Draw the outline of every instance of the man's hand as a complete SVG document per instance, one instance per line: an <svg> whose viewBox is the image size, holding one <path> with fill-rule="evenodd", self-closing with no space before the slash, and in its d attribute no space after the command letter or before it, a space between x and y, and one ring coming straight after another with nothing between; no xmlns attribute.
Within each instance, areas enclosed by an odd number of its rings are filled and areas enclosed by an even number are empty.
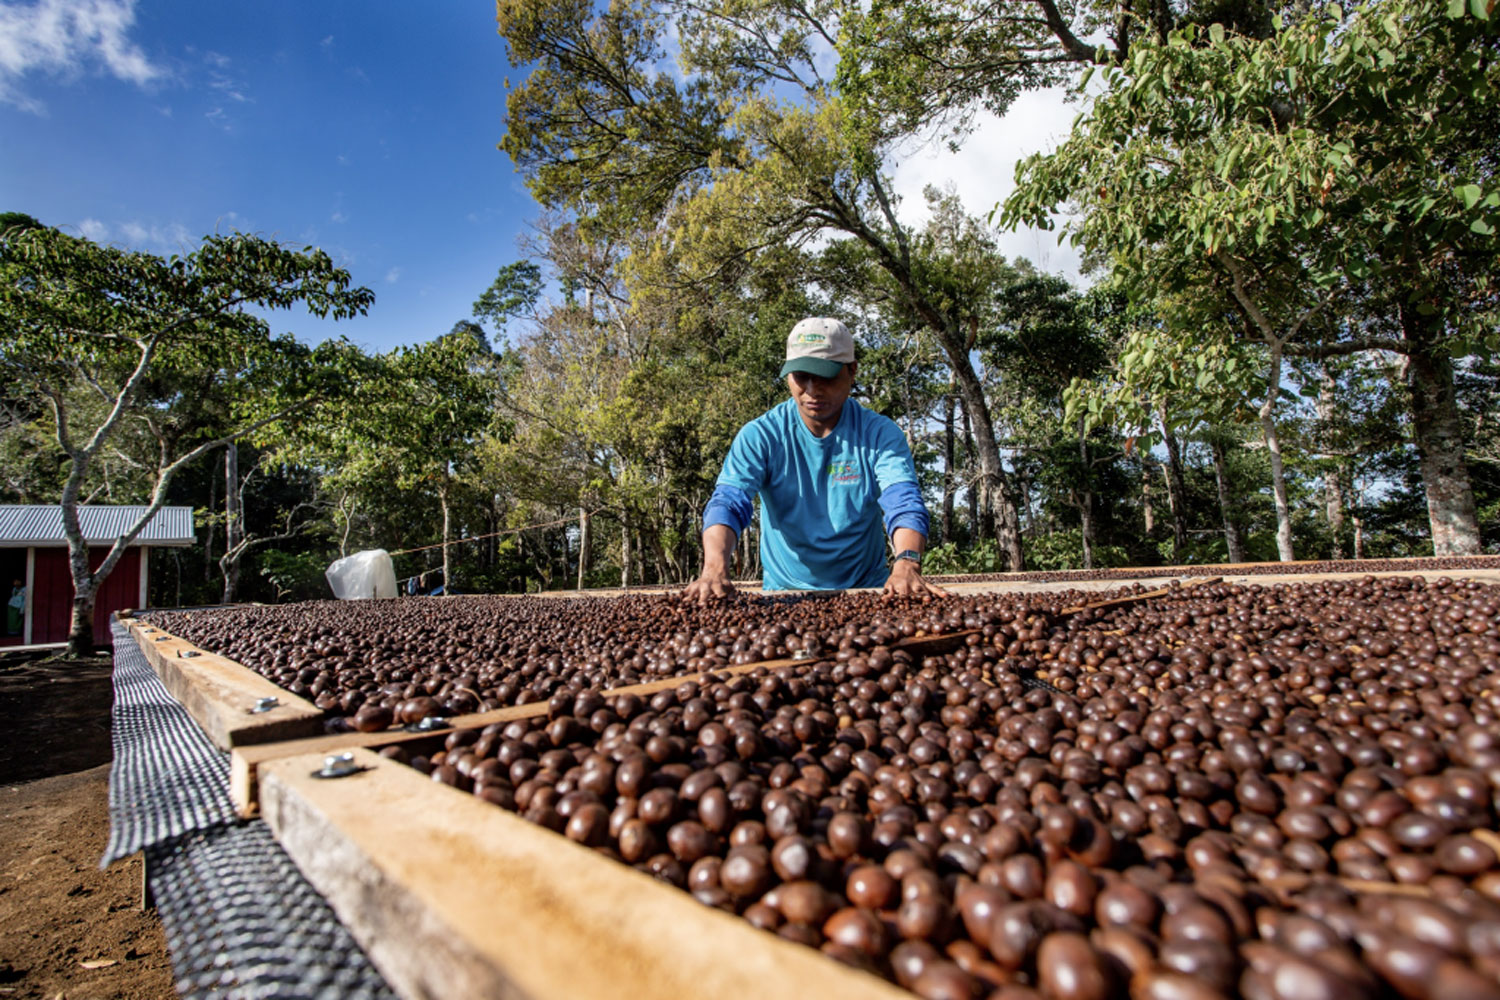
<svg viewBox="0 0 1500 1000"><path fill-rule="evenodd" d="M950 596L945 590L926 581L921 575L917 563L906 559L900 559L895 562L883 590L884 594L894 596L921 596L928 595L940 597Z"/></svg>
<svg viewBox="0 0 1500 1000"><path fill-rule="evenodd" d="M726 572L705 570L700 577L688 585L684 592L684 598L704 604L725 599L734 593L736 589Z"/></svg>
<svg viewBox="0 0 1500 1000"><path fill-rule="evenodd" d="M729 570L737 538L733 529L724 524L714 524L704 530L702 538L704 554L703 568L698 579L689 584L684 593L685 599L705 604L725 599L736 591L730 579Z"/></svg>

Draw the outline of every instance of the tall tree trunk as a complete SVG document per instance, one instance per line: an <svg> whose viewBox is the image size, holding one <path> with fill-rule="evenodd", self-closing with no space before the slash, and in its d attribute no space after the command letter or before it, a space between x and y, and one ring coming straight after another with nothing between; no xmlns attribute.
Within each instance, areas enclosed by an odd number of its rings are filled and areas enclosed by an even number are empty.
<svg viewBox="0 0 1500 1000"><path fill-rule="evenodd" d="M1408 346L1407 380L1412 404L1413 430L1428 507L1434 554L1438 556L1473 555L1482 551L1474 497L1464 455L1463 432L1456 405L1451 358L1439 343L1443 331L1408 303L1403 303L1400 312L1404 337Z"/></svg>
<svg viewBox="0 0 1500 1000"><path fill-rule="evenodd" d="M752 568L755 554L755 541L752 537L752 527L748 524L745 530L741 532L736 545L737 564L734 569L735 579L753 579L755 574Z"/></svg>
<svg viewBox="0 0 1500 1000"><path fill-rule="evenodd" d="M631 534L628 523L622 519L621 524L621 575L620 588L626 588L631 585L633 565L632 555Z"/></svg>
<svg viewBox="0 0 1500 1000"><path fill-rule="evenodd" d="M944 398L944 452L943 497L941 519L941 537L943 543L951 543L953 539L955 480L955 390L954 380L950 377L949 391Z"/></svg>
<svg viewBox="0 0 1500 1000"><path fill-rule="evenodd" d="M1083 567L1087 571L1093 568L1094 553L1094 542L1093 493L1091 487L1091 458L1088 446L1084 419L1080 416L1078 423L1081 488L1078 494L1078 503L1081 525L1081 540Z"/></svg>
<svg viewBox="0 0 1500 1000"><path fill-rule="evenodd" d="M954 332L940 337L958 382L980 460L982 483L980 498L982 512L995 517L995 535L1009 571L1020 571L1023 567L1024 554L1022 550L1018 508L1009 478L1004 471L997 440L980 381L969 360L968 349L961 334Z"/></svg>
<svg viewBox="0 0 1500 1000"><path fill-rule="evenodd" d="M207 518L204 549L204 584L211 583L212 569L216 562L214 555L216 528L215 519L211 516ZM217 507L218 500L217 491L217 480L211 465L209 480L210 493L207 509L211 515Z"/></svg>
<svg viewBox="0 0 1500 1000"><path fill-rule="evenodd" d="M1186 492L1178 440L1168 424L1165 403L1158 404L1157 414L1162 426L1164 444L1167 452L1167 462L1164 470L1173 529L1173 560L1180 563L1184 555L1187 535L1186 520Z"/></svg>
<svg viewBox="0 0 1500 1000"><path fill-rule="evenodd" d="M972 477L967 492L967 500L970 540L971 544L985 538L984 527L979 515L981 484L977 477ZM972 429L967 406L965 405L962 412L966 460L972 465L976 452L973 439Z"/></svg>
<svg viewBox="0 0 1500 1000"><path fill-rule="evenodd" d="M448 473L445 466L440 480L439 493L442 517L442 583L444 596L452 595L453 582L451 574L450 553L451 513L449 499L449 482Z"/></svg>
<svg viewBox="0 0 1500 1000"><path fill-rule="evenodd" d="M1155 521L1153 501L1151 490L1151 479L1150 466L1148 462L1142 465L1143 471L1141 489L1145 532L1148 537L1153 533L1155 526Z"/></svg>
<svg viewBox="0 0 1500 1000"><path fill-rule="evenodd" d="M1336 560L1343 557L1342 542L1344 518L1341 478L1343 462L1329 462L1323 473L1325 510L1328 523L1331 542L1331 557ZM1326 441L1332 437L1332 426L1336 408L1334 379L1327 359L1323 359L1319 371L1319 389L1315 404L1316 412L1321 431L1321 437Z"/></svg>
<svg viewBox="0 0 1500 1000"><path fill-rule="evenodd" d="M1345 521L1342 485L1342 463L1324 472L1325 511L1328 521L1331 540L1331 559L1343 559L1342 543L1345 527Z"/></svg>
<svg viewBox="0 0 1500 1000"><path fill-rule="evenodd" d="M577 589L581 590L585 589L585 580L590 568L590 560L592 541L591 516L585 508L579 507L579 545Z"/></svg>
<svg viewBox="0 0 1500 1000"><path fill-rule="evenodd" d="M1222 438L1215 433L1208 435L1214 469L1218 500L1220 506L1229 563L1243 563L1246 557L1240 532L1231 514L1231 493L1228 480L1226 452Z"/></svg>
<svg viewBox="0 0 1500 1000"><path fill-rule="evenodd" d="M1266 398L1259 410L1260 425L1270 459L1274 500L1277 520L1276 536L1279 561L1290 562L1295 559L1283 460L1275 418L1275 409L1281 381L1283 340L1273 340L1269 343L1271 362L1267 382Z"/></svg>
<svg viewBox="0 0 1500 1000"><path fill-rule="evenodd" d="M232 441L226 445L224 469L225 483L225 554L220 564L224 582L222 597L223 605L235 602L240 574L240 557L235 550L244 537L242 498L238 473L238 446Z"/></svg>
<svg viewBox="0 0 1500 1000"><path fill-rule="evenodd" d="M1353 558L1361 561L1364 557L1364 546L1363 519L1355 516L1352 520L1354 530L1353 541Z"/></svg>

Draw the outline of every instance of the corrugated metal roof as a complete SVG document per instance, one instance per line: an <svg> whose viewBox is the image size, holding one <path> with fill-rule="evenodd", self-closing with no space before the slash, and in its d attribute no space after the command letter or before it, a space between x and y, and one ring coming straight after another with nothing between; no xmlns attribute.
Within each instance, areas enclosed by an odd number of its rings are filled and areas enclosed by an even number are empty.
<svg viewBox="0 0 1500 1000"><path fill-rule="evenodd" d="M0 505L0 547L66 544L60 505ZM79 507L79 519L86 541L91 544L112 543L127 531L148 508L144 505L84 505ZM167 506L160 509L131 544L188 546L195 543L192 508L187 506Z"/></svg>

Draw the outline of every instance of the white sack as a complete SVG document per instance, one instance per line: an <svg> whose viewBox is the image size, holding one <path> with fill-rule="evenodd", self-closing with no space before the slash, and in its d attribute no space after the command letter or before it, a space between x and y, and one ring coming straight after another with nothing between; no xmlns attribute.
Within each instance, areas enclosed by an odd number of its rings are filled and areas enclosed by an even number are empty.
<svg viewBox="0 0 1500 1000"><path fill-rule="evenodd" d="M378 598L394 598L397 594L397 584L392 559L384 549L377 549L358 552L335 562L328 568L325 574L336 598L344 600Z"/></svg>

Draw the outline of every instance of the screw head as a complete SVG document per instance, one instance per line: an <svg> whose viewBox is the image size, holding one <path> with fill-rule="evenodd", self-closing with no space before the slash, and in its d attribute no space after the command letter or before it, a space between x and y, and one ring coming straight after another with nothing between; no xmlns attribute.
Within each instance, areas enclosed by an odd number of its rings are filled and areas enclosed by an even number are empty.
<svg viewBox="0 0 1500 1000"><path fill-rule="evenodd" d="M314 777L329 779L344 777L358 772L362 769L355 763L353 753L348 751L337 754L326 755L322 768L312 773Z"/></svg>

